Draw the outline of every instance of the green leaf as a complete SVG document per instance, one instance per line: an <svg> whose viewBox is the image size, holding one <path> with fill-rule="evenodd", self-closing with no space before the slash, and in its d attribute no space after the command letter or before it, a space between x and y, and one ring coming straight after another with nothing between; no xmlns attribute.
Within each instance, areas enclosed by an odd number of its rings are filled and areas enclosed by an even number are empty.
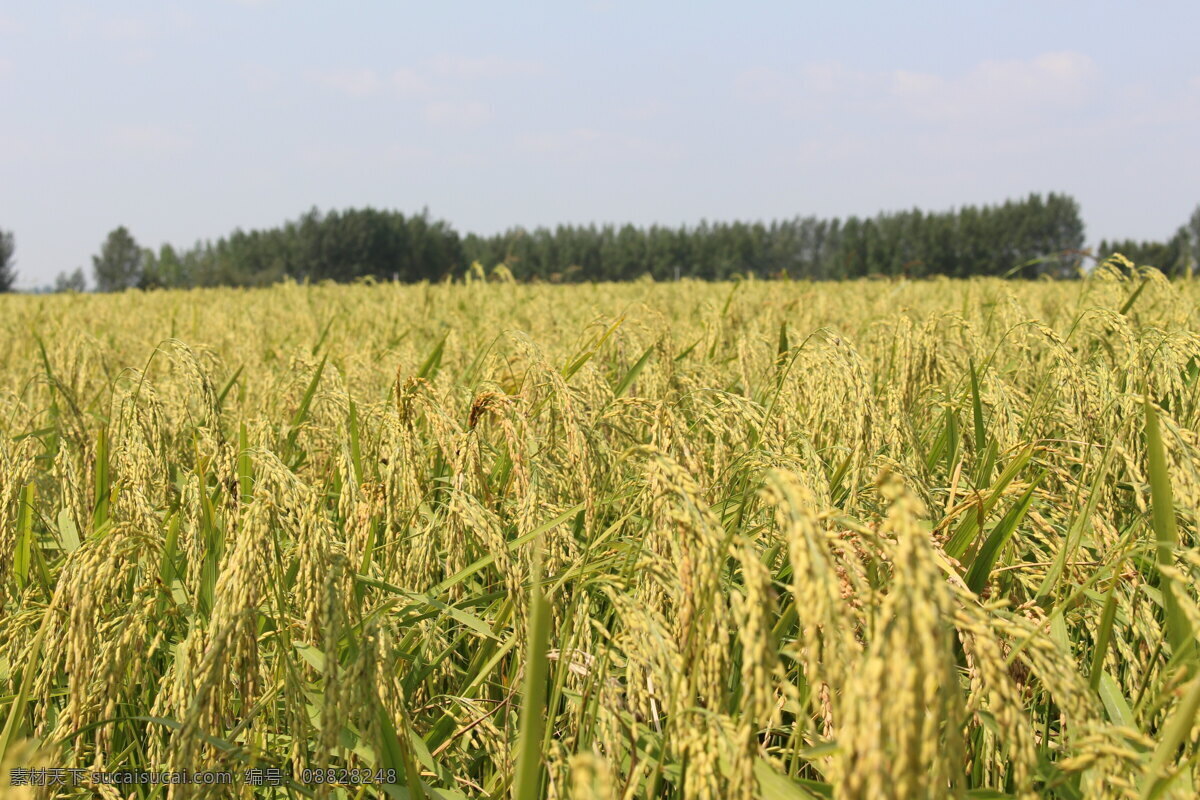
<svg viewBox="0 0 1200 800"><path fill-rule="evenodd" d="M1200 676L1192 679L1185 692L1182 700L1162 729L1163 733L1145 772L1146 777L1140 797L1144 800L1154 800L1163 795L1175 778L1179 777L1181 770L1169 770L1168 766L1175 758L1180 747L1190 735L1195 725L1197 713L1200 709Z"/></svg>
<svg viewBox="0 0 1200 800"><path fill-rule="evenodd" d="M780 773L765 759L760 758L755 761L753 770L759 786L759 797L763 800L822 800L833 797L833 789L830 784L811 780L794 780Z"/></svg>
<svg viewBox="0 0 1200 800"><path fill-rule="evenodd" d="M398 736L393 720L382 702L376 701L375 706L379 735L380 767L396 769L403 772L410 797L421 800L425 797L424 787L420 779L420 773L408 743Z"/></svg>
<svg viewBox="0 0 1200 800"><path fill-rule="evenodd" d="M614 389L614 397L618 398L622 397L639 375L646 365L655 348L655 345L650 345L635 364L630 368L622 379Z"/></svg>
<svg viewBox="0 0 1200 800"><path fill-rule="evenodd" d="M1002 497L1005 489L1030 460L1034 451L1034 445L1030 444L1023 449L1009 464L990 488L986 497L982 502L982 513L968 513L948 542L945 548L947 554L954 558L961 558L975 538L980 528L981 515L984 521ZM994 442L988 449L994 452Z"/></svg>
<svg viewBox="0 0 1200 800"><path fill-rule="evenodd" d="M1049 595L1057 585L1069 561L1073 559L1083 536L1089 525L1101 493L1101 486L1107 475L1113 449L1109 447L1093 479L1088 500L1082 512L1075 518L1067 532L1063 545L1043 580L1036 596L1038 600Z"/></svg>
<svg viewBox="0 0 1200 800"><path fill-rule="evenodd" d="M164 586L170 587L177 576L177 570L175 562L178 550L178 541L181 524L181 518L179 512L174 512L169 518L167 528L167 535L165 540L159 573L159 577Z"/></svg>
<svg viewBox="0 0 1200 800"><path fill-rule="evenodd" d="M225 386L218 395L216 404L219 410L223 404L226 397L239 378L243 370L245 365L243 364L236 370L227 382Z"/></svg>
<svg viewBox="0 0 1200 800"><path fill-rule="evenodd" d="M1093 691L1099 691L1104 661L1106 656L1115 618L1116 606L1116 589L1120 581L1113 579L1112 584L1107 592L1099 626L1095 635L1093 653L1089 674L1089 682Z"/></svg>
<svg viewBox="0 0 1200 800"><path fill-rule="evenodd" d="M622 325L626 317L622 316L606 330L594 344L586 348L561 371L565 380L569 380L575 374L594 356L613 333Z"/></svg>
<svg viewBox="0 0 1200 800"><path fill-rule="evenodd" d="M417 376L419 378L432 381L435 377L440 367L444 351L445 344L449 334L448 330L441 338L435 346L418 371Z"/></svg>
<svg viewBox="0 0 1200 800"><path fill-rule="evenodd" d="M239 426L237 469L240 501L243 505L251 502L253 498L253 464L250 456L248 434L246 425L243 421Z"/></svg>
<svg viewBox="0 0 1200 800"><path fill-rule="evenodd" d="M348 421L351 455L351 462L356 482L361 484L363 480L363 471L360 438L356 403L351 399L349 403L349 416Z"/></svg>
<svg viewBox="0 0 1200 800"><path fill-rule="evenodd" d="M408 591L385 582L358 574L353 577L359 583L412 599L420 604L428 605L443 612L466 627L485 637L496 638L491 625L478 617L457 607L446 604L428 595Z"/></svg>
<svg viewBox="0 0 1200 800"><path fill-rule="evenodd" d="M0 763L4 763L8 750L16 739L23 725L25 710L33 683L38 671L43 643L48 630L53 627L51 623L55 609L51 604L44 613L41 624L28 653L20 684L8 710L8 716L0 736Z"/></svg>
<svg viewBox="0 0 1200 800"><path fill-rule="evenodd" d="M108 454L108 446L106 430L102 427L97 434L94 471L94 496L93 519L93 532L102 527L108 518L111 495Z"/></svg>
<svg viewBox="0 0 1200 800"><path fill-rule="evenodd" d="M13 565L13 573L19 588L23 590L27 586L32 547L34 547L32 526L35 488L32 483L25 486L21 493L18 509L17 517L15 551Z"/></svg>
<svg viewBox="0 0 1200 800"><path fill-rule="evenodd" d="M586 503L580 503L568 509L553 519L541 525L529 532L515 538L506 544L506 549L511 552L545 532L568 520L585 508ZM495 559L493 555L483 557L457 573L445 579L430 589L425 595L431 597L440 594L474 574L491 565Z"/></svg>
<svg viewBox="0 0 1200 800"><path fill-rule="evenodd" d="M324 673L326 662L325 654L319 649L306 643L293 640L292 644L294 648L299 654L313 669L319 673Z"/></svg>
<svg viewBox="0 0 1200 800"><path fill-rule="evenodd" d="M703 339L698 339L674 357L673 360L677 362L681 361L685 358L700 344Z"/></svg>
<svg viewBox="0 0 1200 800"><path fill-rule="evenodd" d="M58 528L60 540L65 551L70 553L77 549L81 543L77 527L73 518L68 508L64 507L59 512L57 519Z"/></svg>
<svg viewBox="0 0 1200 800"><path fill-rule="evenodd" d="M1109 719L1115 725L1136 729L1136 720L1133 712L1128 702L1117 683L1107 671L1101 669L1096 680L1098 692Z"/></svg>
<svg viewBox="0 0 1200 800"><path fill-rule="evenodd" d="M284 451L285 459L290 466L296 466L293 456L302 425L306 421L328 357L326 356L319 364L313 376L289 425L289 432L284 445Z"/></svg>
<svg viewBox="0 0 1200 800"><path fill-rule="evenodd" d="M1176 522L1172 487L1156 411L1147 398L1145 402L1145 430L1149 478L1151 491L1152 523L1157 541L1156 559L1159 567L1172 565L1179 538ZM1193 632L1189 621L1172 592L1164 587L1163 596L1166 620L1166 636L1173 652L1173 658L1179 657L1194 646ZM1170 579L1164 575L1164 583L1169 583Z"/></svg>
<svg viewBox="0 0 1200 800"><path fill-rule="evenodd" d="M982 405L977 373L972 359L969 363L974 431L974 445L977 456L982 457L987 441L986 429L984 423ZM980 476L980 485L986 484L989 476Z"/></svg>
<svg viewBox="0 0 1200 800"><path fill-rule="evenodd" d="M512 798L516 800L541 800L542 760L541 744L545 723L548 665L547 649L549 641L551 620L546 599L540 586L541 577L540 560L535 556L532 571L527 629L527 655L525 663L525 677L521 707Z"/></svg>
<svg viewBox="0 0 1200 800"><path fill-rule="evenodd" d="M1122 315L1126 314L1132 307L1149 282L1149 278L1143 278L1137 288L1132 292L1130 296L1117 312Z"/></svg>
<svg viewBox="0 0 1200 800"><path fill-rule="evenodd" d="M986 585L992 569L1003 547L1010 539L1030 507L1035 490L1046 474L1043 472L1037 476L1020 498L993 529L979 550L971 564L965 579L966 584L972 591L979 593Z"/></svg>

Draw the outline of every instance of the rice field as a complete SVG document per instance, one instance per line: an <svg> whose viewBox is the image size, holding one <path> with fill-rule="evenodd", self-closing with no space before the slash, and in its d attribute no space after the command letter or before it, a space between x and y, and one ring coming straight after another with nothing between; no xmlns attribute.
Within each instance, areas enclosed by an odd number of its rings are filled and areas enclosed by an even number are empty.
<svg viewBox="0 0 1200 800"><path fill-rule="evenodd" d="M1200 503L1200 287L1113 262L1083 281L775 282L516 285L501 272L452 284L319 286L0 298L0 756L4 797L620 798L1194 798L1198 783ZM120 770L229 772L233 785L115 785L96 779ZM18 785L33 769L78 770L63 786ZM270 771L279 785L254 785L254 771Z"/></svg>

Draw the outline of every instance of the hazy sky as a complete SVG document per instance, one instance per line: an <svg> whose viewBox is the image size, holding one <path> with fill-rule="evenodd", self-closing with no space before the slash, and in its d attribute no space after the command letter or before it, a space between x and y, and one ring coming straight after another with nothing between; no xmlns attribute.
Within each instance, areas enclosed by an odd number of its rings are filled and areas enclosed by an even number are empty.
<svg viewBox="0 0 1200 800"><path fill-rule="evenodd" d="M0 228L15 232L21 286L47 284L57 272L89 264L108 230L124 223L143 245L182 244L296 217L307 209L369 205L430 213L467 232L567 222L693 223L707 219L764 219L996 202L1033 191L1063 191L1080 200L1091 242L1103 237L1166 238L1200 201L1200 2L1037 2L444 3L258 1L57 3L0 1Z"/></svg>

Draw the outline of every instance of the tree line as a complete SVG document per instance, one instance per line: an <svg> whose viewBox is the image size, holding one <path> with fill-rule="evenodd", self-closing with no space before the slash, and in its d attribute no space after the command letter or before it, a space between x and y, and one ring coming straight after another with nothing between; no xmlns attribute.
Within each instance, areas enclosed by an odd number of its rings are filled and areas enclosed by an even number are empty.
<svg viewBox="0 0 1200 800"><path fill-rule="evenodd" d="M811 216L764 223L705 223L689 228L614 226L562 226L528 231L518 228L493 237L468 236L463 245L471 259L487 264L505 263L517 278L629 280L648 274L658 280L682 277L718 280L744 274L825 280L874 276L956 276L1012 274L1030 277L1045 273L1068 274L1076 264L1083 244L1084 228L1076 201L1066 195L1036 195L994 206L966 206L953 211L929 213L918 210L882 213L870 218L824 219Z"/></svg>
<svg viewBox="0 0 1200 800"><path fill-rule="evenodd" d="M529 230L518 227L491 236L461 235L446 222L430 219L427 212L412 215L368 208L323 213L315 209L276 228L242 231L181 250L165 243L157 250L141 247L125 226L111 232L92 261L92 283L98 291L146 288L268 285L282 280L343 282L366 278L412 282L460 276L476 262L490 269L503 264L516 280L567 281L631 280L647 275L659 281L688 277L715 281L745 275L825 280L881 276L948 276L1069 277L1077 275L1088 259L1120 251L1139 264L1151 264L1170 274L1189 273L1200 257L1200 209L1166 242L1102 241L1095 257L1084 249L1084 228L1075 199L1063 194L1034 195L996 205L966 206L945 212L902 211L832 220L810 216L770 222L702 222L696 226L567 225ZM12 234L0 232L0 290L10 289L14 279ZM57 276L53 289L83 291L89 284L82 268Z"/></svg>

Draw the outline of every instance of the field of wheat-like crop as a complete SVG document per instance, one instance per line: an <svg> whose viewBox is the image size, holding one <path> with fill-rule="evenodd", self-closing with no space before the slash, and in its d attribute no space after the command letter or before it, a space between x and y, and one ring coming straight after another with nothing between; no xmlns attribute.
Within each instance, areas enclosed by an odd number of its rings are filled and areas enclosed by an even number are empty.
<svg viewBox="0 0 1200 800"><path fill-rule="evenodd" d="M0 795L11 797L670 798L1193 798L1200 784L1200 592L1200 333L1200 287L1147 272L1106 269L1081 282L1008 283L996 280L824 284L772 282L533 286L499 280L437 285L304 286L112 295L0 296ZM233 786L98 784L118 770L230 772ZM255 786L260 769L281 786Z"/></svg>

